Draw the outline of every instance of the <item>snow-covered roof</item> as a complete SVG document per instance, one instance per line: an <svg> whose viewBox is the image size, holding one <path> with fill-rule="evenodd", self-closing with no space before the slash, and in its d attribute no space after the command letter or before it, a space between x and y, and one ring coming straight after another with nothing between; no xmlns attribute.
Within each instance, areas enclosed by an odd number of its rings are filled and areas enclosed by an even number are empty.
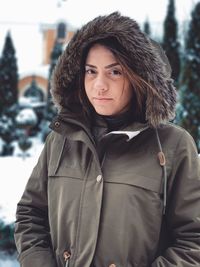
<svg viewBox="0 0 200 267"><path fill-rule="evenodd" d="M49 67L51 66L47 65L38 65L40 66L35 66L34 69L31 65L29 69L27 66L25 69L20 69L19 74L19 78L22 79L28 76L33 76L33 75L42 77L46 79L48 79L49 71Z"/></svg>

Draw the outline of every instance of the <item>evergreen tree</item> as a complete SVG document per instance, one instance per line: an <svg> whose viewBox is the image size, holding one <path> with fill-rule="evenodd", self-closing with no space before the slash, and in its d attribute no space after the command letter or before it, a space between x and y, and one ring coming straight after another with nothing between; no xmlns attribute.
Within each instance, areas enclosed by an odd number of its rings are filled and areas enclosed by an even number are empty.
<svg viewBox="0 0 200 267"><path fill-rule="evenodd" d="M151 35L151 31L150 24L147 18L146 21L144 23L144 31L149 37Z"/></svg>
<svg viewBox="0 0 200 267"><path fill-rule="evenodd" d="M62 43L61 43L56 40L52 51L51 54L51 59L49 73L48 91L48 101L49 101L51 97L50 94L50 84L51 78L53 71L58 59L62 53L63 51L63 47Z"/></svg>
<svg viewBox="0 0 200 267"><path fill-rule="evenodd" d="M9 32L8 31L3 49L2 56L0 60L0 114L13 105L17 103L18 95L18 72L17 61L15 55L15 50L11 36Z"/></svg>
<svg viewBox="0 0 200 267"><path fill-rule="evenodd" d="M43 142L46 138L46 137L50 130L48 126L48 124L56 114L56 109L53 103L52 102L51 93L50 95L51 83L51 77L56 64L58 59L62 53L63 51L63 47L62 43L57 40L59 39L56 39L53 49L51 53L51 59L49 71L48 85L47 92L47 102L46 107L44 111L44 119L41 124L41 129L43 138Z"/></svg>
<svg viewBox="0 0 200 267"><path fill-rule="evenodd" d="M200 152L200 2L197 3L192 12L191 20L189 26L187 37L185 43L185 49L183 67L182 75L180 80L179 99L179 104L177 108L177 123L184 127L190 132L197 144L198 149Z"/></svg>
<svg viewBox="0 0 200 267"><path fill-rule="evenodd" d="M162 45L165 51L171 65L172 69L172 77L177 85L179 77L180 71L180 53L179 48L180 50L180 45L178 39L178 25L175 16L175 7L174 0L169 0L168 8L166 17L164 21L164 30L163 41Z"/></svg>
<svg viewBox="0 0 200 267"><path fill-rule="evenodd" d="M14 224L5 224L0 218L0 251L5 253L9 255L14 255L12 254L16 253L16 247L14 239Z"/></svg>
<svg viewBox="0 0 200 267"><path fill-rule="evenodd" d="M46 115L46 119L51 120L51 119L55 114L56 111L55 110L52 101L50 91L51 81L51 77L56 64L58 59L62 53L63 51L63 47L61 43L56 40L52 51L51 54L51 60L49 72L48 87L47 93L48 91L47 100L47 104Z"/></svg>
<svg viewBox="0 0 200 267"><path fill-rule="evenodd" d="M15 55L15 50L11 36L9 32L6 36L5 42L2 53L2 56L0 60L0 139L2 139L4 144L3 149L0 154L4 156L12 155L14 147L13 148L12 142L17 139L17 136L15 124L15 117L17 112L18 106L17 104L18 100L18 72L17 61Z"/></svg>
<svg viewBox="0 0 200 267"><path fill-rule="evenodd" d="M0 139L2 139L1 141L3 144L3 146L0 153L0 156L5 156L12 155L14 150L14 148L12 142L17 139L17 135L16 126L14 120L10 115L11 114L1 114L0 117Z"/></svg>

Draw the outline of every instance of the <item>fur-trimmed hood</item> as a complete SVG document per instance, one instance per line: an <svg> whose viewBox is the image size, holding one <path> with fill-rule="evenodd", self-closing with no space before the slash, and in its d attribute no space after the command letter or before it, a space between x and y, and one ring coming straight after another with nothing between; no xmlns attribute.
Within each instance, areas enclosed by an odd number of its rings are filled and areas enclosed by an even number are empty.
<svg viewBox="0 0 200 267"><path fill-rule="evenodd" d="M115 37L129 55L129 57L133 64L134 71L153 87L157 91L157 95L152 95L152 92L147 92L146 107L146 120L150 125L155 127L162 123L173 119L175 115L176 99L176 91L171 78L171 69L167 57L159 44L152 40L141 31L137 22L129 17L123 16L118 12L111 13L113 14L98 17L86 24L76 32L64 51L60 57L52 75L51 89L52 99L59 111L63 108L67 108L67 99L71 93L76 88L73 88L74 82L80 69L81 54L84 48L91 42L108 37Z"/></svg>

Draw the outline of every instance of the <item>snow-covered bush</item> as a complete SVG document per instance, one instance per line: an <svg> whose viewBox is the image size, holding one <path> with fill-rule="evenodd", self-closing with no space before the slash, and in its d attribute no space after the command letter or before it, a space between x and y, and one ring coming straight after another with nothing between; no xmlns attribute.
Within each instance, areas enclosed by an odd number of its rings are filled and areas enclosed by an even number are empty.
<svg viewBox="0 0 200 267"><path fill-rule="evenodd" d="M17 115L16 118L16 122L18 126L25 129L27 127L32 127L36 125L37 123L37 116L34 111L33 109L29 108L24 108L26 109L22 109Z"/></svg>

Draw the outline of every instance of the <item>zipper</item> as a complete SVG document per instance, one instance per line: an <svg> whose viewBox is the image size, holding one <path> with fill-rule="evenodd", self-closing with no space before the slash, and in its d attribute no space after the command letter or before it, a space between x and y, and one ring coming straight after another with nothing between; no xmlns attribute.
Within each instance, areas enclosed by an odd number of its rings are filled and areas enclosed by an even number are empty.
<svg viewBox="0 0 200 267"><path fill-rule="evenodd" d="M63 253L63 255L65 263L65 267L68 267L69 265L69 260L71 256L70 252L66 251Z"/></svg>

